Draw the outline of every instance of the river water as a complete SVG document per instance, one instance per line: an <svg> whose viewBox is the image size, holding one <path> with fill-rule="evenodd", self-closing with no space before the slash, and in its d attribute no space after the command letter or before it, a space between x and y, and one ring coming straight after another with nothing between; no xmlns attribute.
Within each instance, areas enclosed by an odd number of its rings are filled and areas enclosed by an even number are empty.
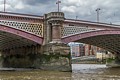
<svg viewBox="0 0 120 80"><path fill-rule="evenodd" d="M109 68L105 66L107 65L97 64L72 64L72 69L73 69L72 73L70 72L63 72L53 71L49 71L33 70L25 70L19 69L16 71L0 71L0 80L120 80L120 68Z"/></svg>

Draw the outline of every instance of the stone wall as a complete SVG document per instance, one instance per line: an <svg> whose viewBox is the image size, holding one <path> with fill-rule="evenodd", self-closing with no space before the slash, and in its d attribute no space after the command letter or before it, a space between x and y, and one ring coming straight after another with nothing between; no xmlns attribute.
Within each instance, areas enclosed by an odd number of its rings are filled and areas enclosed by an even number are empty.
<svg viewBox="0 0 120 80"><path fill-rule="evenodd" d="M41 53L37 53L21 54L16 54L6 55L2 55L1 58L3 63L2 64L3 67L12 68L10 67L15 68L33 68L37 69L50 70L67 71L71 71L71 57L70 53L69 49L70 50L69 46L68 46L65 44L48 44L43 46L43 51L42 49Z"/></svg>

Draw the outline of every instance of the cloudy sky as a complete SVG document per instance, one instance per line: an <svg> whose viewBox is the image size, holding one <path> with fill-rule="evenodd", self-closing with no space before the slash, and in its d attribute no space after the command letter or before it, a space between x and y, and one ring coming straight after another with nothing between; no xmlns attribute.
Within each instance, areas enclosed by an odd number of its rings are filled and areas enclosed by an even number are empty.
<svg viewBox="0 0 120 80"><path fill-rule="evenodd" d="M113 23L120 24L120 0L61 0L60 9L60 11L64 12L67 19L68 18L76 19L76 16L78 16L78 18L77 19L91 21L96 21L96 11L94 11L98 8L100 8L101 9L99 13L100 15L100 22L109 23ZM40 15L40 16L44 14L45 13L47 13L53 11L57 11L57 7L56 2L58 0L6 0L6 10L7 12L24 13L29 14ZM3 11L3 6L4 0L0 0L0 11Z"/></svg>

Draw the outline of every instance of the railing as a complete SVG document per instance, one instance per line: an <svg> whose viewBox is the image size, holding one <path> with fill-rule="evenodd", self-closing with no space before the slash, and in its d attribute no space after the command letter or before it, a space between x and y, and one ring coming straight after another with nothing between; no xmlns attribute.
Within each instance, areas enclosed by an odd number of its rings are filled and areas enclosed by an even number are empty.
<svg viewBox="0 0 120 80"><path fill-rule="evenodd" d="M99 30L101 29L99 29L89 28L85 27L71 26L64 26L62 29L62 33L61 33L63 38L64 37L70 36L76 34L88 32Z"/></svg>
<svg viewBox="0 0 120 80"><path fill-rule="evenodd" d="M24 22L12 21L4 20L0 20L0 24L14 28L25 31L29 33L31 33L41 37L43 37L43 23L36 23Z"/></svg>

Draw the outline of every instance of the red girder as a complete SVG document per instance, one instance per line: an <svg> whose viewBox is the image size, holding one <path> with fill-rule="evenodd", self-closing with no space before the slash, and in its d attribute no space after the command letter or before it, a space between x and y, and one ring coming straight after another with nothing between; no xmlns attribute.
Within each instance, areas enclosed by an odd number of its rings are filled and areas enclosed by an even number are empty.
<svg viewBox="0 0 120 80"><path fill-rule="evenodd" d="M36 42L36 43L41 45L43 42L43 37L40 37L34 34L33 34L20 30L7 26L3 25L0 24L0 31L7 32L5 33L10 33L24 38L30 40L34 42Z"/></svg>
<svg viewBox="0 0 120 80"><path fill-rule="evenodd" d="M82 39L95 36L103 35L107 35L112 34L110 35L115 34L120 34L120 30L97 30L99 31L94 31L82 33L73 35L66 37L62 38L62 42L67 43L76 41Z"/></svg>

